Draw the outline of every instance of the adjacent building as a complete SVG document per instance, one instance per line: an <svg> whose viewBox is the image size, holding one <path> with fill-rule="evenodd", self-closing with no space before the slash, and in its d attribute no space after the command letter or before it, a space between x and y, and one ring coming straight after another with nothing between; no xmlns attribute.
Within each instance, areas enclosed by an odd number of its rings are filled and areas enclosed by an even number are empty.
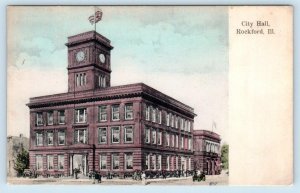
<svg viewBox="0 0 300 193"><path fill-rule="evenodd" d="M195 112L192 108L157 90L141 83L118 86L111 86L111 52L113 48L109 39L94 31L89 31L68 38L66 45L68 49L68 92L59 94L31 98L27 105L30 110L30 168L41 172L46 172L50 175L58 173L65 176L73 175L74 169L78 167L84 176L90 171L110 172L122 174L136 170L194 170L193 132Z"/></svg>
<svg viewBox="0 0 300 193"><path fill-rule="evenodd" d="M209 175L213 175L220 174L221 170L221 162L220 147L220 143L221 139L219 135L214 132L205 130L194 130L193 136L194 142L194 166L195 170L205 171L204 172Z"/></svg>
<svg viewBox="0 0 300 193"><path fill-rule="evenodd" d="M10 177L16 177L17 175L17 173L14 168L16 159L19 153L21 152L22 148L23 148L28 151L29 146L28 142L29 140L28 138L23 136L23 134L18 135L20 136L8 136L7 139L7 161L7 176Z"/></svg>

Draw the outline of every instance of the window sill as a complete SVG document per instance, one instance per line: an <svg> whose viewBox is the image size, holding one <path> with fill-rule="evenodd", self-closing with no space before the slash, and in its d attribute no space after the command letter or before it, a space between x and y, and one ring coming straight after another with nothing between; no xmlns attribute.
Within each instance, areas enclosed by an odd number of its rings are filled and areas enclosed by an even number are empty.
<svg viewBox="0 0 300 193"><path fill-rule="evenodd" d="M85 122L83 123L73 123L73 126L76 127L88 126L89 124Z"/></svg>
<svg viewBox="0 0 300 193"><path fill-rule="evenodd" d="M133 141L127 142L125 140L124 144L133 144Z"/></svg>
<svg viewBox="0 0 300 193"><path fill-rule="evenodd" d="M125 120L133 120L133 118L128 119L130 118L125 118Z"/></svg>

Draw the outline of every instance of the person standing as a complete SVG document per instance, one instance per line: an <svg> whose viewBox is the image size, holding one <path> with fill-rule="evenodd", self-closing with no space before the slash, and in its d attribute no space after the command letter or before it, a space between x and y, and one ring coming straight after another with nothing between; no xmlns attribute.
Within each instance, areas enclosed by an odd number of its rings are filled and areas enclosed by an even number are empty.
<svg viewBox="0 0 300 193"><path fill-rule="evenodd" d="M145 172L142 172L142 176L141 174L142 180L142 184L145 185L146 185L146 176Z"/></svg>

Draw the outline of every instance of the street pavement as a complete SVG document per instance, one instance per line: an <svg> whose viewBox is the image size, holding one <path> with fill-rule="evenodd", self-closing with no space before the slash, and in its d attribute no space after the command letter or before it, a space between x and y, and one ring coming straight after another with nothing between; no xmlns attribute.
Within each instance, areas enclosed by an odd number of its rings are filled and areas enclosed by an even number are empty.
<svg viewBox="0 0 300 193"><path fill-rule="evenodd" d="M58 184L73 185L143 185L141 181L137 181L130 179L109 179L103 178L101 183L94 182L94 180L86 178L81 178L77 179L71 178L65 177L67 178L41 178L43 177L33 179L29 178L20 178L14 177L16 178L7 178L8 184L18 185L25 184L43 184L54 185ZM224 174L220 174L222 175L206 176L206 181L199 181L193 182L192 177L171 178L163 179L147 179L146 182L147 185L213 185L211 186L218 185L228 185L228 175Z"/></svg>

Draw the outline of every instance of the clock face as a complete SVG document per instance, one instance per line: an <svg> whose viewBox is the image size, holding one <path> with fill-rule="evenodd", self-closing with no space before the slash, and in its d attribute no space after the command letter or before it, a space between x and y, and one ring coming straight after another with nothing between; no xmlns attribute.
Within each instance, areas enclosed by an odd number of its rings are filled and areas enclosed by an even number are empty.
<svg viewBox="0 0 300 193"><path fill-rule="evenodd" d="M101 63L104 63L105 62L105 58L104 54L100 54L99 57Z"/></svg>
<svg viewBox="0 0 300 193"><path fill-rule="evenodd" d="M76 60L79 62L83 61L85 59L85 55L83 51L78 51L80 52L77 52L76 56Z"/></svg>

